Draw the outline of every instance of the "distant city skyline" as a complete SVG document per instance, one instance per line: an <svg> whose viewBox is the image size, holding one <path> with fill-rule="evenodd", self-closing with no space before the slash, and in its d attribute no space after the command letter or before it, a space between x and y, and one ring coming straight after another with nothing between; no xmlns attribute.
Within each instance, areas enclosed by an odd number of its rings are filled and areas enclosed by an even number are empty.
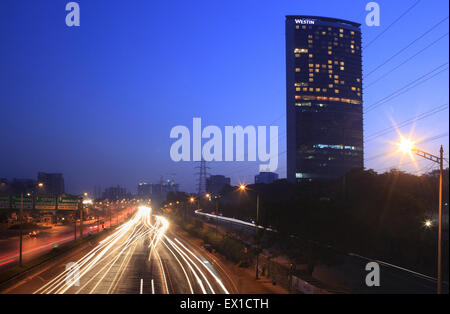
<svg viewBox="0 0 450 314"><path fill-rule="evenodd" d="M448 2L441 0L433 1L433 6L423 1L403 15L416 1L380 1L381 27L368 27L365 23L367 1L319 1L306 3L297 1L197 1L193 4L181 1L163 2L135 1L78 1L81 7L81 27L69 29L65 24L65 2L41 1L39 11L27 9L35 4L30 0L0 2L0 25L2 32L0 91L2 97L0 111L0 130L2 145L0 157L0 178L34 178L38 172L63 173L67 192L78 194L87 190L93 192L96 186L107 187L119 185L134 193L140 180L157 183L160 177L172 178L187 192L196 192L195 162L174 163L170 158L170 129L177 125L189 125L193 117L200 117L207 125L274 125L279 126L279 164L276 173L286 178L285 45L284 21L286 15L311 15L344 19L361 23L362 36L365 167L382 172L400 164L401 157L391 154L398 135L391 127L395 124L404 125L400 130L407 135L412 129L423 150L437 153L441 142L448 159L448 52ZM252 183L260 162L208 162L209 172L231 177L231 184ZM400 169L414 173L433 169L425 160L418 160L418 167L406 160Z"/></svg>

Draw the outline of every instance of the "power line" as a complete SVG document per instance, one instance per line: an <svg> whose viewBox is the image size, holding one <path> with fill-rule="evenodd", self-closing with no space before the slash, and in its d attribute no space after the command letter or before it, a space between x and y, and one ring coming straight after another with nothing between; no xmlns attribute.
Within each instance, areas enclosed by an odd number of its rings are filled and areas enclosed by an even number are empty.
<svg viewBox="0 0 450 314"><path fill-rule="evenodd" d="M390 57L388 59L364 76L364 78L366 78L373 73L386 64L401 53L407 49L411 46L429 33L436 28L450 17L448 15L447 17L440 21L429 29L424 33L415 39L406 46L400 50Z"/></svg>
<svg viewBox="0 0 450 314"><path fill-rule="evenodd" d="M389 167L380 168L378 169L374 169L374 171L379 172L386 171L386 170L395 168L399 166L403 166L415 163L417 162L418 163L423 162L421 163L429 162L425 159L420 159L418 160L413 160L403 163L400 165L393 165ZM448 162L446 158L443 159ZM435 163L431 164L434 165L434 164Z"/></svg>
<svg viewBox="0 0 450 314"><path fill-rule="evenodd" d="M415 162L415 160L412 160L407 162L400 164L402 165L395 165L383 168L378 169L374 169L374 171L378 172L382 172L387 170L397 168L399 166L403 166L411 164ZM423 161L425 161L424 159Z"/></svg>
<svg viewBox="0 0 450 314"><path fill-rule="evenodd" d="M367 135L367 139L363 142L367 142L389 133L397 129L403 128L404 127L412 123L422 120L442 111L448 109L449 105L447 102L446 104L438 106L428 111L406 120L394 126L375 132L368 136Z"/></svg>
<svg viewBox="0 0 450 314"><path fill-rule="evenodd" d="M449 132L446 132L442 133L442 134L427 138L423 140L421 140L416 144L421 144L427 142L431 142L438 139L445 137L449 135Z"/></svg>
<svg viewBox="0 0 450 314"><path fill-rule="evenodd" d="M414 58L438 42L442 39L449 35L448 31L447 33L443 35L428 45L412 56L407 59L403 62L398 65L374 81L364 87L367 88L368 88L376 83L394 71Z"/></svg>
<svg viewBox="0 0 450 314"><path fill-rule="evenodd" d="M444 66L448 65L448 61L447 63L442 64L411 82L400 88L395 91L387 96L369 106L368 107L364 113L365 114L387 102L403 94L411 89L424 83L439 74L448 69L448 67L445 68L427 78L426 77L436 71L437 71Z"/></svg>
<svg viewBox="0 0 450 314"><path fill-rule="evenodd" d="M415 175L422 173L423 174L429 173L434 170L438 167L435 163L431 163L424 167L418 169L414 172L411 173Z"/></svg>
<svg viewBox="0 0 450 314"><path fill-rule="evenodd" d="M420 0L419 0L416 2L404 12L395 20L386 28L372 40L366 45L362 48L365 49L367 48L380 37L386 32L402 18L409 12L418 4L419 4Z"/></svg>
<svg viewBox="0 0 450 314"><path fill-rule="evenodd" d="M380 153L380 154L369 157L365 159L365 162L372 160L377 159L381 157L386 156L386 153Z"/></svg>
<svg viewBox="0 0 450 314"><path fill-rule="evenodd" d="M427 138L424 139L416 143L417 144L422 144L427 142L431 142L441 138L445 137L449 135L449 132L446 132L441 134ZM375 155L365 159L365 162L368 161L376 159L388 155L385 153L380 153L382 154Z"/></svg>

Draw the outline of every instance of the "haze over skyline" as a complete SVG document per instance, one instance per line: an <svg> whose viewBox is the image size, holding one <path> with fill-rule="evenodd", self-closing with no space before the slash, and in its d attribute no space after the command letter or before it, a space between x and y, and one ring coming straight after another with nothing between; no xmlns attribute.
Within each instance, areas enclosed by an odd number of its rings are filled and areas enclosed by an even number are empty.
<svg viewBox="0 0 450 314"><path fill-rule="evenodd" d="M168 179L174 175L182 190L195 191L195 162L174 163L170 158L170 147L174 140L169 138L170 130L177 125L184 125L192 129L192 118L201 117L204 125L216 125L223 129L227 125L279 125L279 165L277 171L283 179L286 175L285 96L285 44L284 27L285 15L310 15L334 17L361 23L363 42L363 90L364 108L374 108L365 114L365 167L382 171L399 164L401 156L380 157L395 149L390 142L399 138L395 132L369 137L392 126L448 103L448 2L443 0L421 1L391 27L388 26L418 1L377 1L381 8L381 27L368 27L365 23L367 1L319 1L307 3L299 1L198 1L194 3L179 1L78 1L81 9L81 27L69 29L65 24L65 1L40 1L40 10L28 10L35 2L28 0L0 2L1 53L0 90L1 95L0 128L2 147L0 158L0 178L35 178L38 171L63 173L67 191L74 193L94 190L94 185L105 187L119 184L134 193L139 181L158 182L161 176ZM415 124L414 134L425 140L420 147L431 153L437 152L442 142L448 159L448 107L444 110L423 119ZM230 176L232 183L252 182L261 162L208 163L210 173ZM427 74L430 79L420 84L402 88ZM432 166L425 160L418 160L418 169L429 170ZM414 164L406 163L401 170L416 172ZM397 92L401 95L385 103L379 101ZM408 134L414 124L409 124L400 130Z"/></svg>

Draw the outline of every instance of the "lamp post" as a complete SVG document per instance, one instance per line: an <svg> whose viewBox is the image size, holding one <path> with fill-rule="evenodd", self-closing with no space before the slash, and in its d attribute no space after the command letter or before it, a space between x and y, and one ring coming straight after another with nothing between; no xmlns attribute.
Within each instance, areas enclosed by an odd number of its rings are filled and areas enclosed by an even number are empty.
<svg viewBox="0 0 450 314"><path fill-rule="evenodd" d="M419 149L415 147L415 143L409 139L406 139L402 137L400 143L399 142L400 151L404 153L413 153L418 156L439 164L440 169L439 188L439 195L438 218L438 249L437 282L437 293L440 294L442 293L442 196L443 174L443 146L441 145L440 149L440 153L439 157L428 153Z"/></svg>
<svg viewBox="0 0 450 314"><path fill-rule="evenodd" d="M257 243L256 262L256 267L255 271L256 275L255 277L257 281L259 279L258 272L259 253L259 249L260 243L258 234L259 228L258 229L259 223L259 192L252 190L250 191L254 191L256 194L256 210L257 208L256 215L256 233ZM249 190L246 185L242 184L238 187L241 191L245 191Z"/></svg>
<svg viewBox="0 0 450 314"><path fill-rule="evenodd" d="M80 210L80 239L84 238L83 237L83 205Z"/></svg>
<svg viewBox="0 0 450 314"><path fill-rule="evenodd" d="M190 200L191 206L191 211L192 209L193 203L195 202L195 198L194 197L190 197L189 202ZM186 206L185 208L185 217L186 215Z"/></svg>
<svg viewBox="0 0 450 314"><path fill-rule="evenodd" d="M215 210L216 218L216 228L215 233L217 237L218 229L218 208L219 200L217 200L221 197L217 195L214 196L214 197L216 201L215 203L216 207L216 212Z"/></svg>
<svg viewBox="0 0 450 314"><path fill-rule="evenodd" d="M23 238L23 229L22 225L23 221L23 192L21 192L21 202L19 218L20 237L19 252L19 265L22 266L22 256Z"/></svg>
<svg viewBox="0 0 450 314"><path fill-rule="evenodd" d="M206 200L210 201L211 195L210 193L206 193L205 196Z"/></svg>

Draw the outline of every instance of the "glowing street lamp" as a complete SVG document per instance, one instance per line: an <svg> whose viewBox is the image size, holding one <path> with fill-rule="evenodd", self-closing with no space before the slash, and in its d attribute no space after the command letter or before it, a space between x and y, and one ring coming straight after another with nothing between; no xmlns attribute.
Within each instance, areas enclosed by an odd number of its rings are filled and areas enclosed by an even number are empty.
<svg viewBox="0 0 450 314"><path fill-rule="evenodd" d="M251 190L256 193L257 208L256 219L256 232L258 232L259 224L259 202L260 204L259 198L259 194L257 191ZM258 273L258 263L259 251L256 254L256 280L260 279L259 278ZM239 190L244 191L250 190L250 189L248 189L246 185L242 184L239 185ZM257 242L258 247L258 251L259 249L259 237L257 237L258 243Z"/></svg>
<svg viewBox="0 0 450 314"><path fill-rule="evenodd" d="M431 228L432 226L432 221L430 219L426 219L428 220L425 220L424 225L426 228Z"/></svg>
<svg viewBox="0 0 450 314"><path fill-rule="evenodd" d="M437 289L437 293L440 294L442 293L442 195L443 173L443 147L441 144L440 151L440 157L436 156L423 151L417 148L412 140L402 137L398 145L399 149L402 153L414 154L418 156L439 164L440 168L439 192L438 221L438 270ZM429 221L430 228L433 222ZM425 226L428 227L427 222L425 222Z"/></svg>
<svg viewBox="0 0 450 314"><path fill-rule="evenodd" d="M411 153L415 148L415 143L410 139L409 139L402 137L400 143L398 144L400 152L405 153Z"/></svg>

